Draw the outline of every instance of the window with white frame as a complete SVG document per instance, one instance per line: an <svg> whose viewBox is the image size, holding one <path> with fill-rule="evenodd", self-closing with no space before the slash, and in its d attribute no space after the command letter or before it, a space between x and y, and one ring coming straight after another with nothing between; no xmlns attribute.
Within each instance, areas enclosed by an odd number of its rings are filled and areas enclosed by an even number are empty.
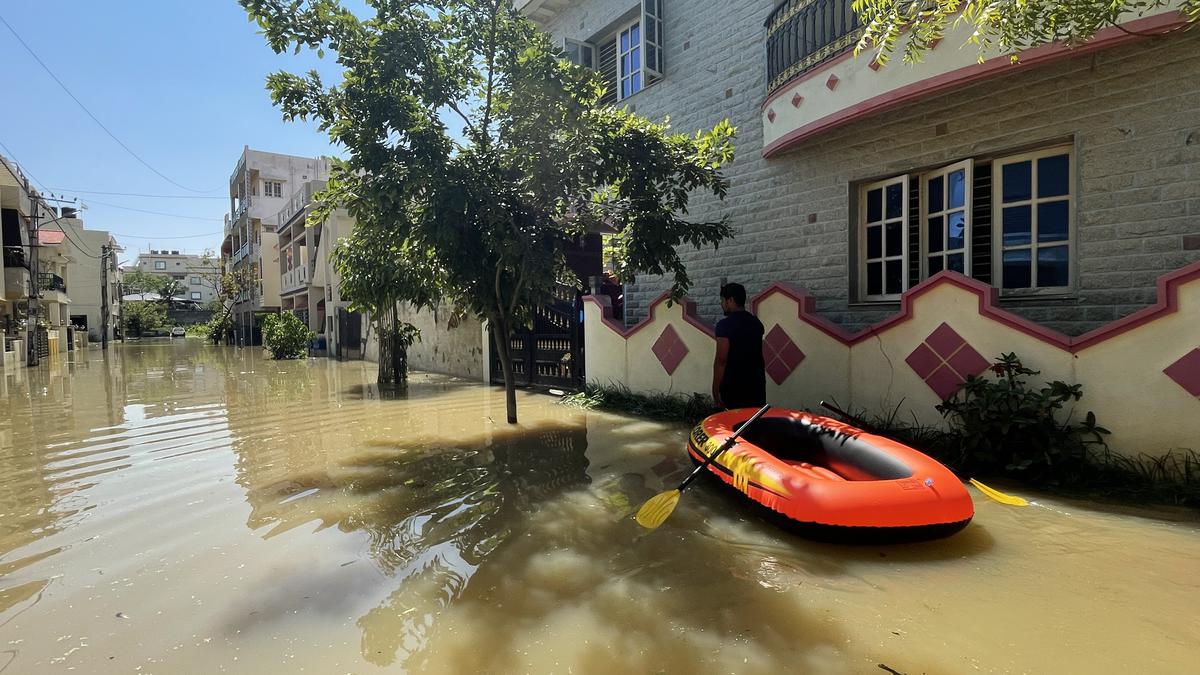
<svg viewBox="0 0 1200 675"><path fill-rule="evenodd" d="M860 190L859 210L861 251L860 263L860 289L865 300L895 300L907 287L908 233L908 175L902 176L862 186Z"/></svg>
<svg viewBox="0 0 1200 675"><path fill-rule="evenodd" d="M895 301L905 289L942 271L954 271L1000 288L1003 297L1070 293L1074 287L1074 156L1070 145L1057 145L1019 154L982 156L927 170L915 171L857 187L857 246L854 299L861 301Z"/></svg>
<svg viewBox="0 0 1200 675"><path fill-rule="evenodd" d="M972 161L968 160L927 173L922 176L922 278L932 276L944 270L954 271L969 276L971 272L970 247L971 237L971 209Z"/></svg>
<svg viewBox="0 0 1200 675"><path fill-rule="evenodd" d="M564 37L563 47L566 59L578 65L594 68L608 85L600 104L610 104L629 97L662 78L664 72L663 29L663 15L662 0L642 0L640 10L631 21L614 32L588 43Z"/></svg>
<svg viewBox="0 0 1200 675"><path fill-rule="evenodd" d="M1072 287L1073 203L1073 158L1069 146L997 159L993 165L993 199L994 219L1000 236L994 238L993 247L996 271L995 285L1007 292L1066 292Z"/></svg>
<svg viewBox="0 0 1200 675"><path fill-rule="evenodd" d="M641 90L643 85L641 59L642 54L640 22L635 22L619 32L618 41L619 84L618 89L620 99L625 99Z"/></svg>
<svg viewBox="0 0 1200 675"><path fill-rule="evenodd" d="M282 197L282 182L278 181L264 180L263 185L264 196L269 197Z"/></svg>
<svg viewBox="0 0 1200 675"><path fill-rule="evenodd" d="M190 281L191 285L200 285L201 281L201 278L197 276L192 276Z"/></svg>
<svg viewBox="0 0 1200 675"><path fill-rule="evenodd" d="M154 261L154 269L159 270L166 270L166 261L159 261Z"/></svg>
<svg viewBox="0 0 1200 675"><path fill-rule="evenodd" d="M196 301L200 301L202 298L202 293L193 291L190 295L191 300Z"/></svg>

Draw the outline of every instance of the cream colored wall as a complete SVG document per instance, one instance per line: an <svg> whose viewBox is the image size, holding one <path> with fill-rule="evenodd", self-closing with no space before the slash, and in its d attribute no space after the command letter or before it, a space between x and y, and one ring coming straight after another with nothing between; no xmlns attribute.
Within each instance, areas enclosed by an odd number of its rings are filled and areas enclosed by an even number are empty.
<svg viewBox="0 0 1200 675"><path fill-rule="evenodd" d="M907 313L856 336L832 335L819 327L822 320L801 313L801 303L789 293L768 291L760 300L756 311L768 333L778 324L806 356L781 385L767 377L768 401L784 407L817 409L823 399L881 414L898 409L902 419L937 425L945 423L935 408L940 399L905 360L944 322L989 362L1006 352L1015 352L1025 366L1041 371L1029 384L1058 380L1082 385L1084 396L1075 406L1076 420L1093 410L1099 424L1113 431L1107 441L1116 452L1161 454L1174 448L1200 448L1200 402L1162 371L1200 344L1200 263L1175 273L1183 280L1170 287L1162 303L1176 302L1176 311L1159 311L1149 321L1116 325L1101 338L1067 338L990 307L987 286L944 274L906 293ZM685 318L680 304L668 308L663 300L654 306L644 326L626 333L602 323L602 301L591 297L585 305L586 374L590 383L623 384L638 392L709 393L715 340ZM669 376L650 349L669 324L690 349L674 374Z"/></svg>
<svg viewBox="0 0 1200 675"><path fill-rule="evenodd" d="M462 318L451 328L451 312L444 304L433 310L414 311L403 303L399 312L399 318L416 326L421 332L421 340L408 349L410 369L446 374L478 381L486 375L484 348L480 321L472 317Z"/></svg>
<svg viewBox="0 0 1200 675"><path fill-rule="evenodd" d="M261 235L261 267L260 272L263 282L263 294L259 306L272 307L280 306L281 281L279 261L280 257L277 234L263 231Z"/></svg>

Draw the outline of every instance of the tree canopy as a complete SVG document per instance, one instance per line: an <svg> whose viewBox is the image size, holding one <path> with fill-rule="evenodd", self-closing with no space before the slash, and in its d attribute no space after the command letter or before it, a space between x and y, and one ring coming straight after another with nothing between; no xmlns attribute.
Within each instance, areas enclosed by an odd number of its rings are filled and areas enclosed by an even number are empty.
<svg viewBox="0 0 1200 675"><path fill-rule="evenodd" d="M733 128L727 120L694 135L671 133L667 122L653 122L623 109L598 106L605 87L597 74L566 62L554 44L506 0L373 1L374 16L362 20L335 0L240 0L275 51L310 49L333 52L344 73L341 83L329 86L314 72L302 75L280 72L268 76L268 88L287 119L314 119L347 154L333 165L329 184L309 222L321 222L337 205L346 207L360 229L384 229L390 242L422 265L413 281L490 323L505 377L510 423L517 420L509 350L514 329L529 322L533 308L560 284L581 286L564 255L587 231L603 228L615 232L611 247L626 281L636 273L667 275L675 298L685 293L691 282L676 247L714 245L732 234L726 219L688 220L689 197L698 191L724 198L728 185L719 169L733 158Z"/></svg>
<svg viewBox="0 0 1200 675"><path fill-rule="evenodd" d="M1020 52L1049 42L1060 42L1072 47L1091 40L1100 30L1115 26L1122 30L1119 24L1133 16L1158 12L1168 7L1180 6L1188 26L1200 21L1200 0L1080 0L1065 3L1048 0L1005 0L999 1L955 0L854 0L853 8L866 28L857 48L877 50L877 60L884 63L894 51L901 34L907 37L902 54L905 63L919 62L924 53L952 27L964 21L974 29L967 42L978 45L981 61L986 51L996 50L1014 57Z"/></svg>

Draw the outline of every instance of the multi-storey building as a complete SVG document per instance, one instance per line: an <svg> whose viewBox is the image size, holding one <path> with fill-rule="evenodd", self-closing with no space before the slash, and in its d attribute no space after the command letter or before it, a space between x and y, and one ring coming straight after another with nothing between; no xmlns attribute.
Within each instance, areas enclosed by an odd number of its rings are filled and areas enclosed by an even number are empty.
<svg viewBox="0 0 1200 675"><path fill-rule="evenodd" d="M360 341L363 318L348 311L349 303L340 296L338 278L329 256L340 238L349 236L355 224L344 209L337 209L320 224L307 222L313 208L312 197L326 186L326 180L311 180L297 187L288 204L274 218L278 238L281 309L295 313L303 319L315 333L324 338L330 352L337 355L362 354L363 346Z"/></svg>
<svg viewBox="0 0 1200 675"><path fill-rule="evenodd" d="M180 283L184 289L182 299L193 301L202 305L206 304L215 298L220 270L220 261L212 257L185 253L177 250L151 250L139 253L132 267L143 272L167 276Z"/></svg>
<svg viewBox="0 0 1200 675"><path fill-rule="evenodd" d="M85 229L84 224L74 209L61 208L59 217L44 228L64 234L63 244L67 259L64 269L65 282L71 291L68 316L70 324L85 331L90 342L101 342L102 338L113 339L120 325L120 273L117 267L117 242L108 231ZM102 283L109 287L102 292Z"/></svg>
<svg viewBox="0 0 1200 675"><path fill-rule="evenodd" d="M562 45L568 58L598 71L609 82L607 101L657 120L669 115L675 131L691 133L728 117L737 127L737 160L725 169L731 184L726 200L696 199L690 214L699 220L727 215L737 234L716 251L683 249L703 315L714 316L720 280L741 281L754 293L779 280L810 291L822 315L852 330L874 323L900 310L901 294L942 270L952 270L998 289L1000 306L1046 326L1076 336L1155 303L1158 276L1200 260L1200 31L1177 31L1184 18L1171 4L1121 16L1121 25L1074 49L1050 44L1021 54L1017 65L1002 53L980 53L967 41L969 25L957 26L916 65L903 64L898 56L881 67L868 52L852 53L862 29L849 0L731 0L723 3L674 0L517 0L516 5ZM649 275L626 290L626 314L641 319L667 282Z"/></svg>
<svg viewBox="0 0 1200 675"><path fill-rule="evenodd" d="M221 255L223 267L226 271L248 269L251 284L234 305L235 342L247 345L261 345L261 316L281 310L280 288L281 280L278 234L276 230L278 214L290 203L292 196L308 182L328 179L328 160L324 158L307 158L252 150L246 146L230 179L230 212L226 219Z"/></svg>

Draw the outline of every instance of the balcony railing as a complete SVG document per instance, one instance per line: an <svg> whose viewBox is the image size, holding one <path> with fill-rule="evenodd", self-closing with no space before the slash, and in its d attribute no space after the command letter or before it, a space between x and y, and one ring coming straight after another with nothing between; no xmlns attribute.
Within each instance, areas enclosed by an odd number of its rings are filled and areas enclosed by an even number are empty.
<svg viewBox="0 0 1200 675"><path fill-rule="evenodd" d="M251 244L248 242L242 245L232 256L231 258L234 265L238 264L250 254L252 248Z"/></svg>
<svg viewBox="0 0 1200 675"><path fill-rule="evenodd" d="M282 273L281 278L282 290L286 292L305 287L309 279L309 275L307 266L302 264L289 271Z"/></svg>
<svg viewBox="0 0 1200 675"><path fill-rule="evenodd" d="M44 291L58 291L63 293L67 292L66 286L62 277L58 275L50 273L38 273L38 289Z"/></svg>
<svg viewBox="0 0 1200 675"><path fill-rule="evenodd" d="M772 12L766 23L768 35L766 46L768 93L772 92L796 76L853 47L861 35L862 24L852 8L852 0L786 0Z"/></svg>
<svg viewBox="0 0 1200 675"><path fill-rule="evenodd" d="M327 185L326 181L320 180L306 181L290 199L287 205L277 213L275 218L276 232L281 231L299 212L303 211L312 200L314 194L324 189Z"/></svg>

